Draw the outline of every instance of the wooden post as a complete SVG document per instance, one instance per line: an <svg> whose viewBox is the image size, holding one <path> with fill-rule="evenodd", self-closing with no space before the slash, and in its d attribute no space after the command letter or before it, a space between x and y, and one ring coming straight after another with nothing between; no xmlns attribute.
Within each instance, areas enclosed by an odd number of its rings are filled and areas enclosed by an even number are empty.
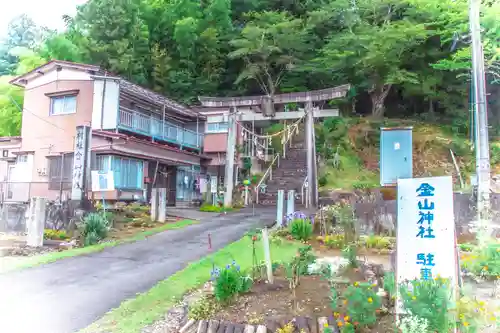
<svg viewBox="0 0 500 333"><path fill-rule="evenodd" d="M269 241L268 230L266 226L262 231L262 239L265 258L267 274L267 278L270 284L273 284L274 282L273 274L272 270L272 266Z"/></svg>

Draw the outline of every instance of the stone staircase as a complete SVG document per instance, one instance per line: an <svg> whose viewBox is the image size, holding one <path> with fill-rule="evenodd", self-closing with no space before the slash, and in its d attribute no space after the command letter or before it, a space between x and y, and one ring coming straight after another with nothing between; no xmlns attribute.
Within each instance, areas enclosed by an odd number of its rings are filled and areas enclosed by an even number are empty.
<svg viewBox="0 0 500 333"><path fill-rule="evenodd" d="M267 186L265 193L259 193L259 204L265 206L276 206L278 190L285 190L285 198L284 209L286 206L286 201L289 190L295 190L295 206L301 205L301 191L304 180L307 174L307 152L304 146L303 134L299 132L292 140L292 147L287 147L286 158L281 158L279 168L277 165L273 166L272 179L267 178L265 182Z"/></svg>

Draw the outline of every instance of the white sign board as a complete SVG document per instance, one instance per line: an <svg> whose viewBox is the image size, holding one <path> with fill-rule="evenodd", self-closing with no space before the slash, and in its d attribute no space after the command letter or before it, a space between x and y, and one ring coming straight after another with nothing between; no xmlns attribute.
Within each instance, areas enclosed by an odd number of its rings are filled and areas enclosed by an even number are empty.
<svg viewBox="0 0 500 333"><path fill-rule="evenodd" d="M201 177L200 177L199 181L200 181L199 185L200 191L200 193L206 193L207 191L207 180L205 178Z"/></svg>
<svg viewBox="0 0 500 333"><path fill-rule="evenodd" d="M217 177L213 176L211 176L211 186L210 184L211 189L211 193L217 193Z"/></svg>
<svg viewBox="0 0 500 333"><path fill-rule="evenodd" d="M112 171L105 172L97 171L91 171L92 189L93 192L112 191L116 190L115 189L114 184L114 176Z"/></svg>
<svg viewBox="0 0 500 333"><path fill-rule="evenodd" d="M397 256L396 279L398 284L406 280L423 279L432 279L438 276L451 279L451 284L454 289L457 285L457 265L453 203L452 177L448 176L442 177L416 178L410 179L398 179L397 186Z"/></svg>

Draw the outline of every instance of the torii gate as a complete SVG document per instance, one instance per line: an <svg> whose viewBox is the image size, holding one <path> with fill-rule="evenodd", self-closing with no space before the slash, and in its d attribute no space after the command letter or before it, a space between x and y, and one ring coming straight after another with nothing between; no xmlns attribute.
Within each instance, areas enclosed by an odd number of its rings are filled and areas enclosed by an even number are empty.
<svg viewBox="0 0 500 333"><path fill-rule="evenodd" d="M305 126L305 139L307 150L307 177L309 189L309 202L312 207L317 207L318 201L317 164L315 145L315 134L313 118L318 118L335 116L339 115L338 109L331 109L325 110L313 109L313 102L329 100L345 97L350 88L349 84L326 89L295 93L288 93L271 96L264 95L260 96L230 97L198 97L203 107L209 107L228 108L229 112L228 122L229 128L226 158L225 179L225 185L224 206L232 206L232 201L235 149L236 143L236 116L239 121L266 120L272 119L279 120L299 119L305 116L306 121ZM299 109L299 111L285 112L275 112L274 108L274 104L286 104L288 103L305 103L305 109ZM238 112L238 108L246 107L246 112ZM248 109L253 107L262 113L257 113Z"/></svg>

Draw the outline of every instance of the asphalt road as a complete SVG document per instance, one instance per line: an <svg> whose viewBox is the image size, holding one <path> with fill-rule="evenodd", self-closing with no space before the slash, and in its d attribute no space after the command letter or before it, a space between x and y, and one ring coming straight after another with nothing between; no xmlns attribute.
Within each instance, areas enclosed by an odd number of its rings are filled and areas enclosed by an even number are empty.
<svg viewBox="0 0 500 333"><path fill-rule="evenodd" d="M207 254L207 246L208 232L212 235L212 246L215 251L240 238L251 228L268 224L275 218L275 210L261 209L255 211L255 216L250 212L240 212L202 220L200 224L192 225L182 229L166 231L144 240L107 249L99 253L66 259L46 265L0 275L0 332L11 333L72 333L88 326L125 300L148 290L158 282L166 278Z"/></svg>

